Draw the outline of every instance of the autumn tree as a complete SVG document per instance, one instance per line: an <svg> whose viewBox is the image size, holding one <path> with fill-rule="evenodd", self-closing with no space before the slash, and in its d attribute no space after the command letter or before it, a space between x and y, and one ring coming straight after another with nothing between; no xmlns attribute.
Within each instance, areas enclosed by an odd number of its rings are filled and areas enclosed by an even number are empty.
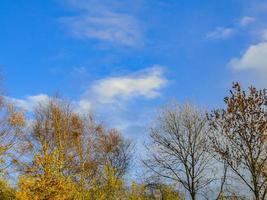
<svg viewBox="0 0 267 200"><path fill-rule="evenodd" d="M128 169L130 164L133 150L134 147L131 141L123 138L116 129L108 130L104 129L106 128L101 125L96 126L96 131L94 137L93 143L95 155L95 159L98 164L103 166L110 165L115 171L115 173L116 177L121 178L124 176Z"/></svg>
<svg viewBox="0 0 267 200"><path fill-rule="evenodd" d="M174 186L169 184L165 184L161 182L151 182L153 183L149 183L143 184L144 191L141 193L147 198L155 200L153 199L175 200L180 200L184 199L180 193Z"/></svg>
<svg viewBox="0 0 267 200"><path fill-rule="evenodd" d="M243 91L239 83L234 83L229 96L225 97L224 101L227 106L223 109L214 110L209 116L210 122L214 135L212 138L214 150L216 151L221 160L227 163L234 174L236 174L241 180L250 190L253 194L255 200L262 200L266 199L267 187L267 178L265 168L267 164L267 112L266 114L267 99L266 90L258 90L254 87L250 87L248 91Z"/></svg>
<svg viewBox="0 0 267 200"><path fill-rule="evenodd" d="M194 107L188 104L182 106L175 104L166 108L159 116L154 128L152 128L150 133L151 143L148 147L150 153L148 159L144 161L144 164L151 170L158 175L184 187L189 194L191 199L195 200L200 191L209 185L214 180L210 168L212 157L208 152L209 151L208 134L207 120L204 114ZM206 172L210 169L209 173Z"/></svg>
<svg viewBox="0 0 267 200"><path fill-rule="evenodd" d="M23 129L25 125L24 113L16 108L9 100L1 96L0 97L0 171L1 175L5 174L10 171L13 165L13 162L21 157L26 149L27 145L24 139L24 134Z"/></svg>
<svg viewBox="0 0 267 200"><path fill-rule="evenodd" d="M44 155L35 155L33 162L32 167L28 173L20 176L18 184L18 190L16 193L16 199L21 200L72 200L79 199L79 195L78 186L72 181L70 177L63 176L61 172L61 166L59 161L60 157L59 151L50 152L50 154L46 150Z"/></svg>
<svg viewBox="0 0 267 200"><path fill-rule="evenodd" d="M101 174L101 178L95 179L93 181L92 187L88 190L89 192L89 199L102 200L107 200L105 199L114 200L121 200L126 199L127 195L127 192L123 179L117 178L116 176L116 172L111 166L107 165L104 168L104 173Z"/></svg>
<svg viewBox="0 0 267 200"><path fill-rule="evenodd" d="M6 180L2 179L0 179L0 199L3 200L14 200L15 198L15 189L8 184Z"/></svg>
<svg viewBox="0 0 267 200"><path fill-rule="evenodd" d="M152 197L146 192L146 188L144 184L138 184L134 182L133 181L128 192L127 199L132 200L152 200Z"/></svg>
<svg viewBox="0 0 267 200"><path fill-rule="evenodd" d="M91 188L94 180L100 179L105 170L105 166L110 165L114 170L117 178L121 178L126 172L128 168L131 156L132 146L130 142L126 140L115 130L107 130L103 125L96 123L91 115L81 115L75 112L70 104L58 98L53 98L46 104L40 105L36 108L29 137L29 140L32 141L32 156L40 161L37 161L21 164L24 175L30 175L31 178L45 174L45 170L52 171L56 170L60 181L65 178L70 181L78 185L79 199L85 199L87 191ZM46 163L45 158L54 162L47 165L37 163ZM55 159L49 158L56 153ZM43 176L44 179L49 176ZM34 171L32 169L39 169ZM37 180L43 180L39 178Z"/></svg>
<svg viewBox="0 0 267 200"><path fill-rule="evenodd" d="M102 175L101 179L98 179L93 182L93 187L90 188L89 193L88 199L101 200L107 200L105 199L114 200L171 200L182 200L180 193L176 191L173 187L163 184L158 184L153 186L156 186L152 188L151 185L142 184L138 184L134 182L128 187L125 182L122 178L118 178L114 169L110 166L106 164L104 171Z"/></svg>

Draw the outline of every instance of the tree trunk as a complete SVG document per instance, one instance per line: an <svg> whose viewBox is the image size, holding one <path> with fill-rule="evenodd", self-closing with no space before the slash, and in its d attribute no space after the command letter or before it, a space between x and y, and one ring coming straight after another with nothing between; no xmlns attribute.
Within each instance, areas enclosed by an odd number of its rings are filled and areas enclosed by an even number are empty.
<svg viewBox="0 0 267 200"><path fill-rule="evenodd" d="M192 200L196 200L196 194L193 190L190 194Z"/></svg>

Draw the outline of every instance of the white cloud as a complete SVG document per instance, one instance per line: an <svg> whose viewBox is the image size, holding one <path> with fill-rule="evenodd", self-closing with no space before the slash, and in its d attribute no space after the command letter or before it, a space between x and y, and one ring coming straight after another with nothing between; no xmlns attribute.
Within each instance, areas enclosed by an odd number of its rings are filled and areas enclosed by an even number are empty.
<svg viewBox="0 0 267 200"><path fill-rule="evenodd" d="M118 107L117 100L119 100L121 108L127 105L127 100L134 98L141 97L147 99L155 98L160 96L160 89L167 84L167 80L163 76L163 71L162 67L158 66L155 66L139 71L133 74L123 76L109 77L95 81L88 89L81 98L72 102L73 107L75 111L81 113L85 113L93 111L96 109L100 109L103 105L101 104L112 103ZM39 95L28 96L21 99L6 97L17 106L27 111L32 112L37 105L47 103L51 99L48 95L44 94L37 94Z"/></svg>
<svg viewBox="0 0 267 200"><path fill-rule="evenodd" d="M29 112L32 112L36 106L41 105L39 104L43 105L47 104L51 98L48 95L44 94L37 94L39 95L27 96L27 97L22 99L14 98L7 97L7 101L8 100L16 105L17 107ZM91 100L82 99L81 100L72 102L74 106L74 110L80 113L85 113L91 111L92 105L93 104L89 101Z"/></svg>
<svg viewBox="0 0 267 200"><path fill-rule="evenodd" d="M162 68L158 67L153 67L148 70L133 76L127 76L111 77L100 80L95 83L90 89L95 95L98 100L103 103L109 103L113 101L118 98L127 99L137 97L154 98L160 95L158 90L164 86L168 82L162 75Z"/></svg>
<svg viewBox="0 0 267 200"><path fill-rule="evenodd" d="M215 30L207 34L207 38L214 39L226 39L233 35L235 33L235 29L231 28L217 27Z"/></svg>
<svg viewBox="0 0 267 200"><path fill-rule="evenodd" d="M245 16L240 20L239 24L244 27L249 25L253 23L254 21L255 23L255 18L249 16Z"/></svg>
<svg viewBox="0 0 267 200"><path fill-rule="evenodd" d="M117 44L121 44L127 46L136 46L140 41L140 35L138 26L134 18L128 15L111 13L111 14L104 16L84 16L72 17L64 18L64 22L69 25L71 32L75 37L82 38L91 38Z"/></svg>
<svg viewBox="0 0 267 200"><path fill-rule="evenodd" d="M232 26L234 27L228 28L230 27L225 27L219 26L217 27L212 31L207 34L206 37L210 39L226 39L238 33L242 30L244 31L245 30L240 28L242 27L246 27L250 25L256 21L256 19L252 17L248 16L245 16L243 17L236 22L238 23Z"/></svg>
<svg viewBox="0 0 267 200"><path fill-rule="evenodd" d="M134 47L138 45L142 44L141 39L141 29L138 22L134 16L127 12L127 14L121 11L117 11L114 7L115 2L105 1L95 1L91 0L83 1L80 0L76 1L69 1L70 5L76 10L80 12L77 16L65 17L61 18L61 22L63 22L68 28L70 32L73 36L77 38L88 39L93 39L104 42L107 42L111 44L118 44L129 47Z"/></svg>
<svg viewBox="0 0 267 200"><path fill-rule="evenodd" d="M253 44L247 47L247 49L243 52L241 56L233 58L230 60L228 66L240 73L236 74L240 77L237 79L241 79L249 84L253 83L255 85L259 85L262 87L266 87L267 81L266 82L267 64L267 31L265 30L261 30L263 31L258 31L262 33L261 38L260 36L261 41L255 44Z"/></svg>
<svg viewBox="0 0 267 200"><path fill-rule="evenodd" d="M83 99L77 102L74 102L74 105L76 105L75 110L79 113L87 113L91 111L92 111L92 102L89 100Z"/></svg>
<svg viewBox="0 0 267 200"><path fill-rule="evenodd" d="M11 98L7 97L7 99L11 101L13 103L18 107L28 111L32 111L36 105L37 106L39 104L43 104L48 102L49 100L49 96L45 94L38 94L40 95L30 96L25 97L27 98L21 99Z"/></svg>
<svg viewBox="0 0 267 200"><path fill-rule="evenodd" d="M267 70L267 42L262 42L255 45L251 45L240 58L234 58L230 61L229 65L235 69L240 70L248 69L261 70Z"/></svg>

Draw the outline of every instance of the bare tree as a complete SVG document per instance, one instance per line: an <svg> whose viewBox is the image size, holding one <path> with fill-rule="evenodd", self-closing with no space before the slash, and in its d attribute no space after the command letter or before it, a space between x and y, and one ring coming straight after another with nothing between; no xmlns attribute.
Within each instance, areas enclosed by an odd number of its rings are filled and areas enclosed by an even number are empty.
<svg viewBox="0 0 267 200"><path fill-rule="evenodd" d="M267 188L267 180L265 168L267 165L267 114L266 110L267 102L266 90L257 90L253 87L250 87L248 92L242 90L239 83L234 83L232 92L230 90L230 95L224 99L226 105L226 109L214 110L209 116L211 126L215 134L212 140L214 149L223 161L227 163L229 167L253 193L255 200L263 200L266 198Z"/></svg>
<svg viewBox="0 0 267 200"><path fill-rule="evenodd" d="M180 106L175 103L173 106L164 110L160 115L154 128L152 128L150 133L151 143L148 147L150 157L144 161L145 165L156 174L169 180L182 185L190 195L191 199L195 200L200 191L208 186L215 178L206 173L211 164L212 156L208 153L209 149L207 119L204 114L191 105Z"/></svg>

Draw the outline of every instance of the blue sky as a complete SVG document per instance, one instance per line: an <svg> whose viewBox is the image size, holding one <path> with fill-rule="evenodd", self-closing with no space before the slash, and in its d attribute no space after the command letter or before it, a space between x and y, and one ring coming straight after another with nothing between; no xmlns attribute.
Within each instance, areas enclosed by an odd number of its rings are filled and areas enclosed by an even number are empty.
<svg viewBox="0 0 267 200"><path fill-rule="evenodd" d="M267 87L266 75L267 69L267 13L267 2L262 0L149 0L49 0L43 1L29 0L25 1L15 0L0 0L0 64L5 77L5 85L6 95L22 108L31 110L37 102L43 101L57 93L72 102L79 113L89 109L102 121L121 130L125 134L138 140L144 136L147 126L159 108L171 100L176 99L180 102L189 101L205 108L211 108L222 105L222 99L227 93L232 81L240 81L245 86L252 84L261 87Z"/></svg>

